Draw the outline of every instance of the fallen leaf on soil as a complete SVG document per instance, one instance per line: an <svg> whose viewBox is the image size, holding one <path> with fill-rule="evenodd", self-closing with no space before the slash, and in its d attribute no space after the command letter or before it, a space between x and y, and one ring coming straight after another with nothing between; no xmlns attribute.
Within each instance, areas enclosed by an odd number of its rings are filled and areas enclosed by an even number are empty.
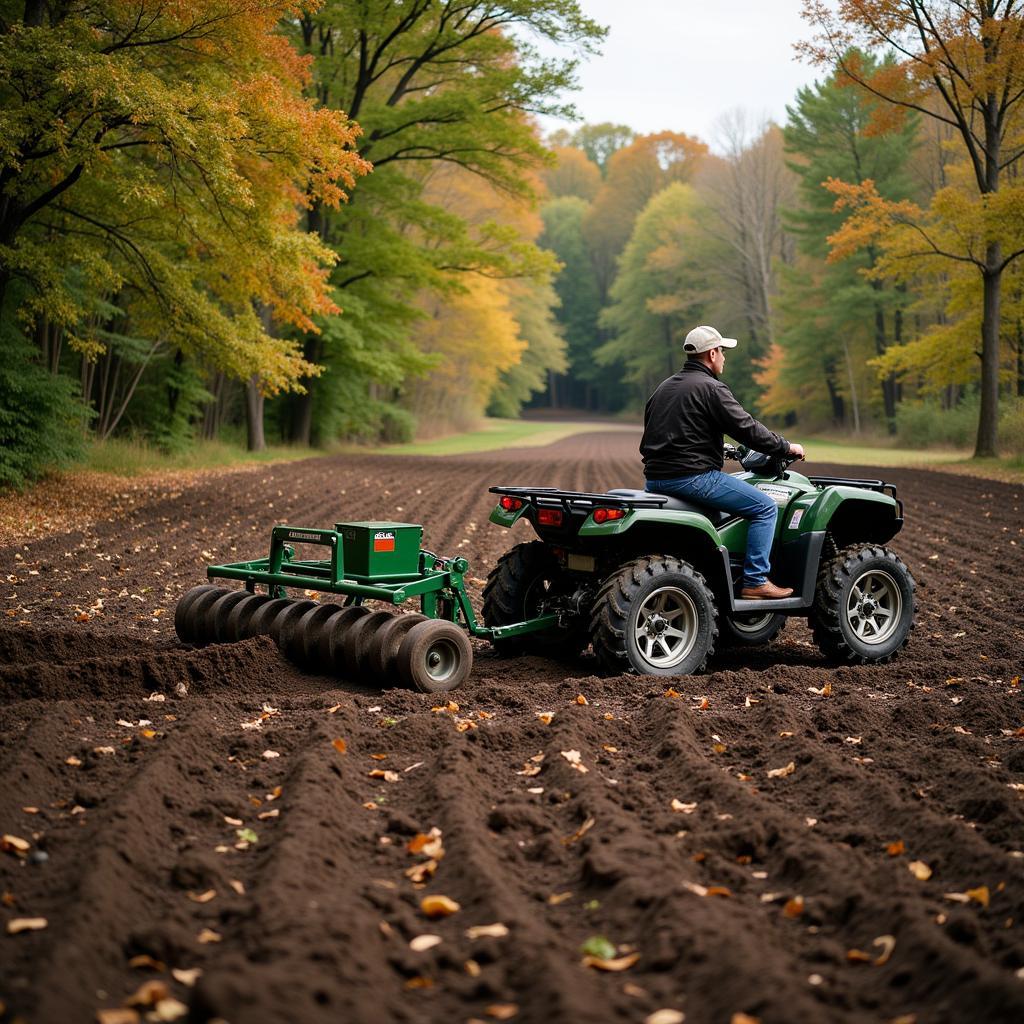
<svg viewBox="0 0 1024 1024"><path fill-rule="evenodd" d="M493 1004L486 1007L485 1012L488 1016L498 1020L508 1020L516 1016L519 1010L518 1005L509 1003L510 1004Z"/></svg>
<svg viewBox="0 0 1024 1024"><path fill-rule="evenodd" d="M424 976L415 976L404 981L403 988L410 990L423 989L427 989L433 987L434 983L432 979Z"/></svg>
<svg viewBox="0 0 1024 1024"><path fill-rule="evenodd" d="M135 969L148 969L159 973L165 970L165 964L146 954L142 954L132 957L128 962L128 967Z"/></svg>
<svg viewBox="0 0 1024 1024"><path fill-rule="evenodd" d="M606 972L619 972L629 969L641 958L639 953L635 952L622 957L609 959L586 955L582 960L582 965Z"/></svg>
<svg viewBox="0 0 1024 1024"><path fill-rule="evenodd" d="M40 810L36 807L31 806L21 807L22 812L28 814L38 814Z"/></svg>
<svg viewBox="0 0 1024 1024"><path fill-rule="evenodd" d="M441 936L430 934L425 934L414 937L409 943L410 949L416 952L422 952L430 949L438 945L443 941Z"/></svg>
<svg viewBox="0 0 1024 1024"><path fill-rule="evenodd" d="M571 845L577 841L593 827L596 821L593 817L588 817L573 835L562 840L564 846Z"/></svg>
<svg viewBox="0 0 1024 1024"><path fill-rule="evenodd" d="M458 732L465 732L478 728L477 724L472 719L457 718L453 721Z"/></svg>
<svg viewBox="0 0 1024 1024"><path fill-rule="evenodd" d="M647 1016L644 1020L644 1024L682 1024L685 1020L685 1014L677 1010L668 1008L664 1008L656 1011Z"/></svg>
<svg viewBox="0 0 1024 1024"><path fill-rule="evenodd" d="M783 908L783 914L788 918L797 918L803 914L805 907L805 903L804 898L800 895L789 898Z"/></svg>
<svg viewBox="0 0 1024 1024"><path fill-rule="evenodd" d="M471 977L479 977L481 972L480 966L478 962L472 959L468 959L464 964L464 971Z"/></svg>
<svg viewBox="0 0 1024 1024"><path fill-rule="evenodd" d="M820 696L829 697L832 695L832 684L828 681L822 688L808 687L808 691Z"/></svg>
<svg viewBox="0 0 1024 1024"><path fill-rule="evenodd" d="M785 777L794 773L795 771L795 763L791 761L783 767L767 770L767 778L776 778Z"/></svg>
<svg viewBox="0 0 1024 1024"><path fill-rule="evenodd" d="M694 812L698 806L698 802L685 803L675 798L674 797L671 803L671 808L674 812L686 814L690 814Z"/></svg>
<svg viewBox="0 0 1024 1024"><path fill-rule="evenodd" d="M483 720L492 719L495 717L493 713L488 712L484 710L478 710L476 713L478 718Z"/></svg>
<svg viewBox="0 0 1024 1024"><path fill-rule="evenodd" d="M372 760L381 761L386 759L388 755L382 752L374 753L369 755Z"/></svg>
<svg viewBox="0 0 1024 1024"><path fill-rule="evenodd" d="M148 728L146 728L141 730L140 734L143 738L150 739L154 738L157 734L155 730Z"/></svg>
<svg viewBox="0 0 1024 1024"><path fill-rule="evenodd" d="M404 875L414 883L422 883L436 872L438 865L436 860L430 859L405 870Z"/></svg>
<svg viewBox="0 0 1024 1024"><path fill-rule="evenodd" d="M440 829L433 827L428 834L418 833L406 844L407 852L413 855L421 854L428 857L439 860L445 855L441 839L442 833Z"/></svg>
<svg viewBox="0 0 1024 1024"><path fill-rule="evenodd" d="M82 764L81 760L77 756L72 755L65 759L65 763L71 766L77 767Z"/></svg>
<svg viewBox="0 0 1024 1024"><path fill-rule="evenodd" d="M686 890L696 895L703 897L708 895L708 888L698 883L687 881L683 881L681 884Z"/></svg>
<svg viewBox="0 0 1024 1024"><path fill-rule="evenodd" d="M554 712L543 712L537 713L536 717L545 725L549 725L553 719L554 715Z"/></svg>
<svg viewBox="0 0 1024 1024"><path fill-rule="evenodd" d="M904 843L901 839L887 844L886 851L890 857L895 857L901 855L907 851Z"/></svg>
<svg viewBox="0 0 1024 1024"><path fill-rule="evenodd" d="M929 879L932 874L932 870L927 864L922 861L913 861L908 864L908 868L913 875L919 880L924 881Z"/></svg>
<svg viewBox="0 0 1024 1024"><path fill-rule="evenodd" d="M267 760L274 759L280 757L279 752L270 749L263 751L262 757Z"/></svg>
<svg viewBox="0 0 1024 1024"><path fill-rule="evenodd" d="M230 887L240 896L245 894L245 886L241 881L232 879L229 882Z"/></svg>
<svg viewBox="0 0 1024 1024"><path fill-rule="evenodd" d="M862 742L862 737L858 736L847 736L844 740L845 743L849 745L860 745Z"/></svg>
<svg viewBox="0 0 1024 1024"><path fill-rule="evenodd" d="M733 894L731 890L727 887L718 885L714 885L707 888L707 896L712 897L718 897L731 898Z"/></svg>
<svg viewBox="0 0 1024 1024"><path fill-rule="evenodd" d="M472 940L484 937L492 937L499 938L509 935L509 930L505 924L499 922L493 924L472 926L466 929L465 933L468 938Z"/></svg>
<svg viewBox="0 0 1024 1024"><path fill-rule="evenodd" d="M761 1024L760 1018L752 1016L742 1012L737 1012L732 1015L730 1022L730 1024Z"/></svg>
<svg viewBox="0 0 1024 1024"><path fill-rule="evenodd" d="M982 886L974 889L970 889L965 892L950 892L944 894L944 899L965 904L974 901L986 908L989 906L990 893L987 886Z"/></svg>
<svg viewBox="0 0 1024 1024"><path fill-rule="evenodd" d="M559 905L572 897L572 891L563 891L565 892L555 893L548 896L547 901L550 905Z"/></svg>
<svg viewBox="0 0 1024 1024"><path fill-rule="evenodd" d="M97 1024L139 1024L141 1018L135 1009L113 1008L115 1009L99 1009L96 1013L96 1020Z"/></svg>
<svg viewBox="0 0 1024 1024"><path fill-rule="evenodd" d="M276 818L280 815L280 810L277 808L265 811L258 814L257 817L260 820L266 820Z"/></svg>
<svg viewBox="0 0 1024 1024"><path fill-rule="evenodd" d="M870 954L858 949L849 949L846 954L847 961L853 963L869 963L873 960Z"/></svg>
<svg viewBox="0 0 1024 1024"><path fill-rule="evenodd" d="M886 1024L917 1024L917 1015L912 1013L910 1014L903 1014L890 1019Z"/></svg>
<svg viewBox="0 0 1024 1024"><path fill-rule="evenodd" d="M11 852L20 855L25 853L30 849L31 843L21 837L11 834L4 834L0 843L0 847L6 852Z"/></svg>
<svg viewBox="0 0 1024 1024"><path fill-rule="evenodd" d="M670 685L664 692L664 696L668 698L679 698L683 695Z"/></svg>
<svg viewBox="0 0 1024 1024"><path fill-rule="evenodd" d="M255 844L258 842L258 836L255 831L249 828L236 829L236 835L240 843Z"/></svg>
<svg viewBox="0 0 1024 1024"><path fill-rule="evenodd" d="M24 931L31 931L45 929L48 923L46 918L36 917L38 918L15 918L8 921L6 928L8 934L14 935Z"/></svg>
<svg viewBox="0 0 1024 1024"><path fill-rule="evenodd" d="M876 966L881 966L888 962L891 957L896 945L896 940L894 936L888 934L877 937L873 940L872 945L876 947L880 947L882 951L873 961Z"/></svg>
<svg viewBox="0 0 1024 1024"><path fill-rule="evenodd" d="M201 893L189 892L188 897L191 901L202 904L212 901L217 895L215 889L210 889Z"/></svg>
<svg viewBox="0 0 1024 1024"><path fill-rule="evenodd" d="M534 776L540 773L541 769L540 765L535 765L525 762L522 770L515 772L519 775L530 777Z"/></svg>
<svg viewBox="0 0 1024 1024"><path fill-rule="evenodd" d="M450 701L445 705L432 707L431 710L434 713L457 713L460 709L458 704L454 701Z"/></svg>
<svg viewBox="0 0 1024 1024"><path fill-rule="evenodd" d="M437 894L424 897L421 902L421 910L428 918L439 918L448 916L457 912L461 909L460 904L446 896Z"/></svg>
<svg viewBox="0 0 1024 1024"><path fill-rule="evenodd" d="M588 705L588 701L585 695L581 693L575 697L575 703L579 705Z"/></svg>
<svg viewBox="0 0 1024 1024"><path fill-rule="evenodd" d="M159 692L152 692L148 697L144 698L144 701L149 702L163 702L167 699L164 694Z"/></svg>
<svg viewBox="0 0 1024 1024"><path fill-rule="evenodd" d="M398 772L390 770L379 769L375 769L368 772L368 776L372 778L381 778L387 782L392 783L399 781L400 776Z"/></svg>
<svg viewBox="0 0 1024 1024"><path fill-rule="evenodd" d="M243 820L228 816L224 816L224 820L227 825L234 827L239 827L244 824Z"/></svg>
<svg viewBox="0 0 1024 1024"><path fill-rule="evenodd" d="M610 753L617 753L619 748L607 744L603 744L602 749Z"/></svg>
<svg viewBox="0 0 1024 1024"><path fill-rule="evenodd" d="M581 762L581 753L577 750L560 751L562 757L567 761L574 770L584 773L589 771Z"/></svg>
<svg viewBox="0 0 1024 1024"><path fill-rule="evenodd" d="M344 755L347 751L347 744L345 740L341 738L336 738L332 741L332 745L337 752Z"/></svg>
<svg viewBox="0 0 1024 1024"><path fill-rule="evenodd" d="M98 746L93 748L93 753L100 755L113 755L116 749L112 746Z"/></svg>
<svg viewBox="0 0 1024 1024"><path fill-rule="evenodd" d="M206 944L218 943L222 941L222 936L218 933L208 928L204 928L200 932L198 936L199 943Z"/></svg>
<svg viewBox="0 0 1024 1024"><path fill-rule="evenodd" d="M328 714L333 714L342 708L343 705L339 703L334 705L326 710Z"/></svg>
<svg viewBox="0 0 1024 1024"><path fill-rule="evenodd" d="M176 1021L188 1013L188 1006L173 998L167 998L159 1001L147 1016L147 1021L168 1022Z"/></svg>
<svg viewBox="0 0 1024 1024"><path fill-rule="evenodd" d="M170 994L166 984L159 980L152 980L144 983L130 996L124 1000L124 1006L129 1007L150 1007L162 1000L169 998Z"/></svg>
<svg viewBox="0 0 1024 1024"><path fill-rule="evenodd" d="M715 754L721 754L726 752L727 748L724 743L719 742L714 744L712 748Z"/></svg>

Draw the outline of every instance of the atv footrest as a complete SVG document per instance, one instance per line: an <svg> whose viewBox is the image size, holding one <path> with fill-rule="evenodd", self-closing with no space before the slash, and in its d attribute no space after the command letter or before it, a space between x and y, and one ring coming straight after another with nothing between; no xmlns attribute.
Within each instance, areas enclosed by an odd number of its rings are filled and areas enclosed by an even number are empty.
<svg viewBox="0 0 1024 1024"><path fill-rule="evenodd" d="M735 613L747 613L761 611L784 611L797 610L809 607L801 597L793 597L775 600L757 599L735 599L731 610Z"/></svg>

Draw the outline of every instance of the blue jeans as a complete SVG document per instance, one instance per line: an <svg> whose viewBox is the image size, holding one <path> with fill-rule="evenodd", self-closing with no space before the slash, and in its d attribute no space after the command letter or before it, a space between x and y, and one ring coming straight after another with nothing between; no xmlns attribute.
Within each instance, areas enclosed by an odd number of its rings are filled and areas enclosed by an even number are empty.
<svg viewBox="0 0 1024 1024"><path fill-rule="evenodd" d="M716 509L735 513L749 520L743 582L743 587L757 587L766 582L770 568L769 556L775 532L777 509L776 503L750 484L717 470L710 470L699 474L664 480L647 480L645 490L696 502Z"/></svg>

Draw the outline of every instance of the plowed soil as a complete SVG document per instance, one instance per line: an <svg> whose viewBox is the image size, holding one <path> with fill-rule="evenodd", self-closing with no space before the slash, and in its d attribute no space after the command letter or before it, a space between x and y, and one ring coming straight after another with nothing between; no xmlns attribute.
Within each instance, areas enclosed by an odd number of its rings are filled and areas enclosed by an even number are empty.
<svg viewBox="0 0 1024 1024"><path fill-rule="evenodd" d="M682 1011L688 1024L823 1022L1007 1022L1024 1020L1024 728L1019 679L1024 661L1024 487L936 473L812 465L808 472L882 476L899 486L908 524L891 545L909 564L919 584L920 616L908 649L889 666L832 669L821 659L802 620L792 620L777 642L753 655L719 654L709 675L663 681L635 677L599 678L594 660L501 659L477 643L474 674L449 710L440 699L395 688L380 692L295 670L267 638L191 651L174 638L173 604L210 563L262 555L274 522L326 526L337 520L377 518L422 522L431 549L470 558L475 590L505 548L530 536L525 523L509 533L487 523L495 482L592 489L641 485L633 435L585 435L541 449L439 459L339 457L213 476L179 492L122 507L79 531L0 550L6 614L0 627L0 830L30 845L0 854L3 922L43 917L47 927L0 935L0 992L8 1017L38 1024L94 1021L98 1010L119 1007L147 980L167 986L160 1012L194 1022L640 1022L659 1009ZM618 973L582 965L581 945L597 935L638 960ZM419 908L427 894L445 894L462 907L454 915L430 921ZM423 934L442 940L420 952L409 943ZM434 828L442 844L415 851ZM427 863L419 887L407 872Z"/></svg>

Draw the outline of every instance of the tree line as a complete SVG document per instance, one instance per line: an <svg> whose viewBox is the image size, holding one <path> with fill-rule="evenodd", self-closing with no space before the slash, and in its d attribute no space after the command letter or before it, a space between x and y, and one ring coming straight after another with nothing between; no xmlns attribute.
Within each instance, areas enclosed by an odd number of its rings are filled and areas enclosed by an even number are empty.
<svg viewBox="0 0 1024 1024"><path fill-rule="evenodd" d="M626 125L590 125L552 138L559 165L546 178L552 198L544 205L545 243L564 264L556 283L571 366L551 379L547 402L609 410L638 405L680 361L679 341L690 327L703 321L744 342L730 355L729 378L740 400L789 428L897 432L913 443L971 438L978 456L994 456L1001 446L1024 455L1024 331L1021 307L1024 194L1019 163L1024 150L1024 24L1017 0L986 0L970 5L919 0L850 0L836 12L816 2L805 6L811 36L798 47L826 72L818 82L797 92L783 125L757 124L740 112L722 118L710 150L698 140L666 134L637 136Z"/></svg>
<svg viewBox="0 0 1024 1024"><path fill-rule="evenodd" d="M564 343L553 316L555 258L535 244L542 225L534 207L547 154L533 118L573 114L559 97L573 86L577 63L595 50L604 33L572 0L406 0L189 0L0 0L0 486L20 483L50 464L75 456L84 439L133 433L169 448L244 431L251 449L273 440L305 445L343 437L395 440L410 437L416 417L429 429L461 424L489 407L510 415L564 363ZM566 56L540 55L538 37Z"/></svg>
<svg viewBox="0 0 1024 1024"><path fill-rule="evenodd" d="M850 0L837 12L809 3L803 54L822 68L822 79L795 95L782 126L729 114L709 141L671 131L642 135L623 125L592 124L542 137L536 115L572 116L563 97L605 33L573 0L190 0L0 0L0 486L15 485L78 453L87 439L137 435L170 450L199 438L240 437L254 450L273 440L305 446L342 438L393 441L473 423L483 411L515 417L525 405L607 412L638 408L655 384L678 367L684 332L703 321L743 340L730 357L729 380L742 401L787 428L897 431L915 440L943 436L943 426L972 420L977 455L1024 443L1024 333L1021 296L1024 25L1017 0L981 0L975 5L917 0Z"/></svg>

